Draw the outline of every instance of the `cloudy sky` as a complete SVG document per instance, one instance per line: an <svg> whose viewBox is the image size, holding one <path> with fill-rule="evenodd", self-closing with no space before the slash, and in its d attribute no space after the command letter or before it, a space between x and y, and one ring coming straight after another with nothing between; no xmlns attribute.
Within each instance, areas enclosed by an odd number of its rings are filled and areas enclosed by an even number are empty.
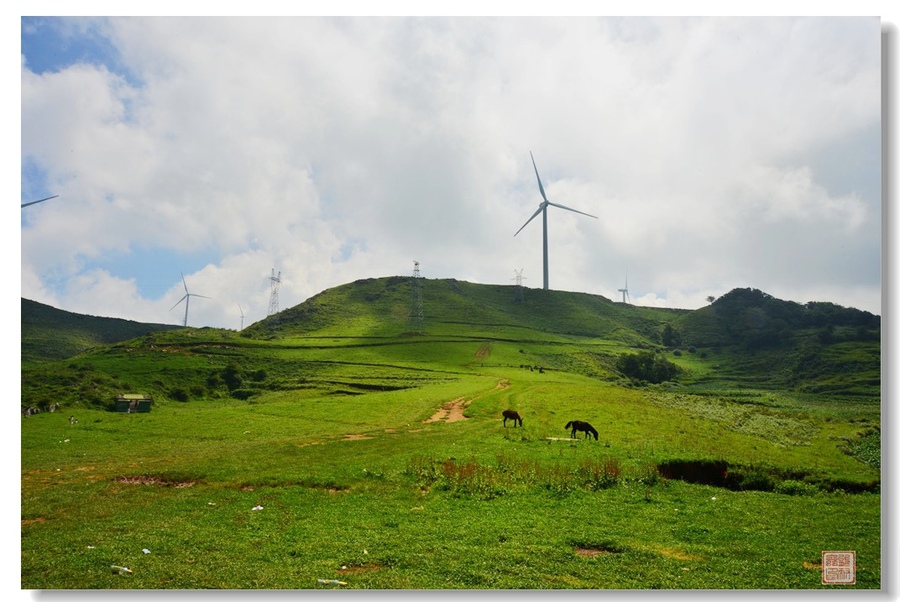
<svg viewBox="0 0 900 602"><path fill-rule="evenodd" d="M21 18L21 204L55 194L59 197L21 210L21 296L77 313L180 325L184 317L184 277L192 297L188 325L240 328L267 316L272 271L280 275L279 308L294 306L322 290L362 278L412 274L416 260L423 276L512 286L520 269L527 287L542 287L541 218L514 235L541 203L531 152L549 200L598 217L593 218L549 207L549 288L620 298L626 277L632 304L695 309L736 287L752 287L795 302L828 301L881 314L881 21L877 18L317 18Z"/></svg>

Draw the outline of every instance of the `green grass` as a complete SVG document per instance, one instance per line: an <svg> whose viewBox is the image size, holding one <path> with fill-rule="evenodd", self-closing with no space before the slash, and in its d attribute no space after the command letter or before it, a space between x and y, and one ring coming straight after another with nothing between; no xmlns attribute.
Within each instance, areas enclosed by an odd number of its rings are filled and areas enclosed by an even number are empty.
<svg viewBox="0 0 900 602"><path fill-rule="evenodd" d="M22 587L27 589L136 588L318 588L317 579L341 579L350 588L821 588L817 559L824 549L856 549L860 568L856 588L879 588L880 495L835 493L788 483L783 492L737 491L659 478L654 465L672 457L712 457L735 463L757 463L860 482L877 478L877 472L839 449L853 426L808 419L816 432L805 445L721 426L721 416L702 405L686 411L684 399L620 388L573 374L540 374L518 368L459 375L455 382L355 396L297 397L290 391L271 392L256 403L228 401L162 405L148 414L129 415L81 409L75 426L62 414L40 414L22 421ZM600 441L566 440L565 421L574 414L591 420L601 431ZM444 402L468 399L467 421L424 423ZM498 410L516 406L525 416L524 428L502 427ZM109 565L128 565L133 575L112 575Z"/></svg>
<svg viewBox="0 0 900 602"><path fill-rule="evenodd" d="M881 352L866 342L838 342L809 357L810 347L747 351L733 348L665 350L657 343L661 325L686 317L683 313L625 306L593 296L527 290L525 304L511 304L511 287L483 287L455 281L426 282L426 335L405 335L405 279L379 279L331 290L241 334L213 329L180 329L149 334L58 362L22 367L22 403L44 407L60 401L62 410L21 419L21 587L25 589L738 589L878 589L881 583L880 382L870 371ZM656 350L684 370L677 382L637 387L615 371L615 358L638 349ZM819 563L823 550L856 550L858 569L855 586L822 586ZM107 411L116 392L152 393L152 412L130 415ZM587 420L599 430L599 440L571 439L563 426L571 419ZM524 415L524 427L502 427L501 412L510 407ZM810 368L790 386L791 365ZM723 336L697 318L690 328ZM346 586L321 585L317 579L340 579ZM128 566L133 574L114 574L111 565ZM461 420L446 422L449 411L464 412Z"/></svg>

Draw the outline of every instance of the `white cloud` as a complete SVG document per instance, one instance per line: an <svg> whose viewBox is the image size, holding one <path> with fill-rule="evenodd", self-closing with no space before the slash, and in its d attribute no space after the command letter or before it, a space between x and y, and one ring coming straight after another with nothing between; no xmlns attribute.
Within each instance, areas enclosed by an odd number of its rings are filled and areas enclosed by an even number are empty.
<svg viewBox="0 0 900 602"><path fill-rule="evenodd" d="M82 31L105 35L119 54L108 66L76 64L39 75L22 66L22 153L61 198L22 214L22 296L76 311L91 305L133 319L178 323L170 308L183 293L177 261L161 299L139 293L147 275L138 268L156 249L215 258L187 270L187 281L212 299L191 305L191 323L238 327L237 304L256 320L265 316L271 267L282 271L281 307L295 304L325 288L360 278L411 273L413 259L421 261L423 275L506 284L524 267L527 286L541 286L540 219L512 237L541 202L528 152L532 151L550 200L600 217L599 221L550 208L550 287L603 294L616 300L627 269L633 301L693 307L733 286L834 293L830 300L878 311L879 171L866 164L822 171L840 159L846 140L870 145L880 130L880 31L877 19L498 19L128 18L79 22ZM135 272L112 274L102 265L108 257L135 258ZM119 297L122 310L97 299ZM35 187L27 174L22 189Z"/></svg>

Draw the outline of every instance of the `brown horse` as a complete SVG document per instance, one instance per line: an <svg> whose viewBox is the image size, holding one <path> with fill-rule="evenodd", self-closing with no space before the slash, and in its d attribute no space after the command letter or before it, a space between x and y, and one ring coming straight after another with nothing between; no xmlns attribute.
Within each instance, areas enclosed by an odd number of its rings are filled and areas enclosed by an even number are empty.
<svg viewBox="0 0 900 602"><path fill-rule="evenodd" d="M507 419L512 419L514 426L522 426L522 419L518 412L508 409L503 411L503 423L505 428Z"/></svg>
<svg viewBox="0 0 900 602"><path fill-rule="evenodd" d="M564 428L568 430L570 427L572 430L571 438L576 438L576 432L579 431L585 432L585 437L589 439L592 433L596 441L599 439L597 430L588 423L583 421L574 420L567 423Z"/></svg>

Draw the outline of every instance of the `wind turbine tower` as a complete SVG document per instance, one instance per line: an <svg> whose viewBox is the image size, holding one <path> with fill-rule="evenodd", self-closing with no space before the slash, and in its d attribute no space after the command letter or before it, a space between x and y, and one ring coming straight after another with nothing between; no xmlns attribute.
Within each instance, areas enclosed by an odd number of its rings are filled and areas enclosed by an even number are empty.
<svg viewBox="0 0 900 602"><path fill-rule="evenodd" d="M275 275L275 271L273 267L270 278L271 284L271 292L267 316L270 316L279 312L279 307L278 296L279 286L281 281L280 276L280 270L277 276Z"/></svg>
<svg viewBox="0 0 900 602"><path fill-rule="evenodd" d="M181 275L185 291L185 295L174 305L170 309L170 311L179 305L183 300L185 303L185 313L183 325L185 327L187 327L189 305L190 297L210 298L205 296L189 292L187 287L186 282L182 273Z"/></svg>
<svg viewBox="0 0 900 602"><path fill-rule="evenodd" d="M543 222L543 288L547 291L549 288L548 259L548 249L547 206L553 206L597 219L597 217L559 204L550 202L547 198L533 158L533 153L530 152L540 192L543 199L537 210L514 235L515 236L539 214L542 214Z"/></svg>
<svg viewBox="0 0 900 602"><path fill-rule="evenodd" d="M622 303L630 303L630 298L628 288L628 281L627 272L626 270L625 283L625 287L617 290L622 293Z"/></svg>
<svg viewBox="0 0 900 602"><path fill-rule="evenodd" d="M240 330L243 330L244 316L244 315L241 307L239 303L239 308L241 320L241 325Z"/></svg>

